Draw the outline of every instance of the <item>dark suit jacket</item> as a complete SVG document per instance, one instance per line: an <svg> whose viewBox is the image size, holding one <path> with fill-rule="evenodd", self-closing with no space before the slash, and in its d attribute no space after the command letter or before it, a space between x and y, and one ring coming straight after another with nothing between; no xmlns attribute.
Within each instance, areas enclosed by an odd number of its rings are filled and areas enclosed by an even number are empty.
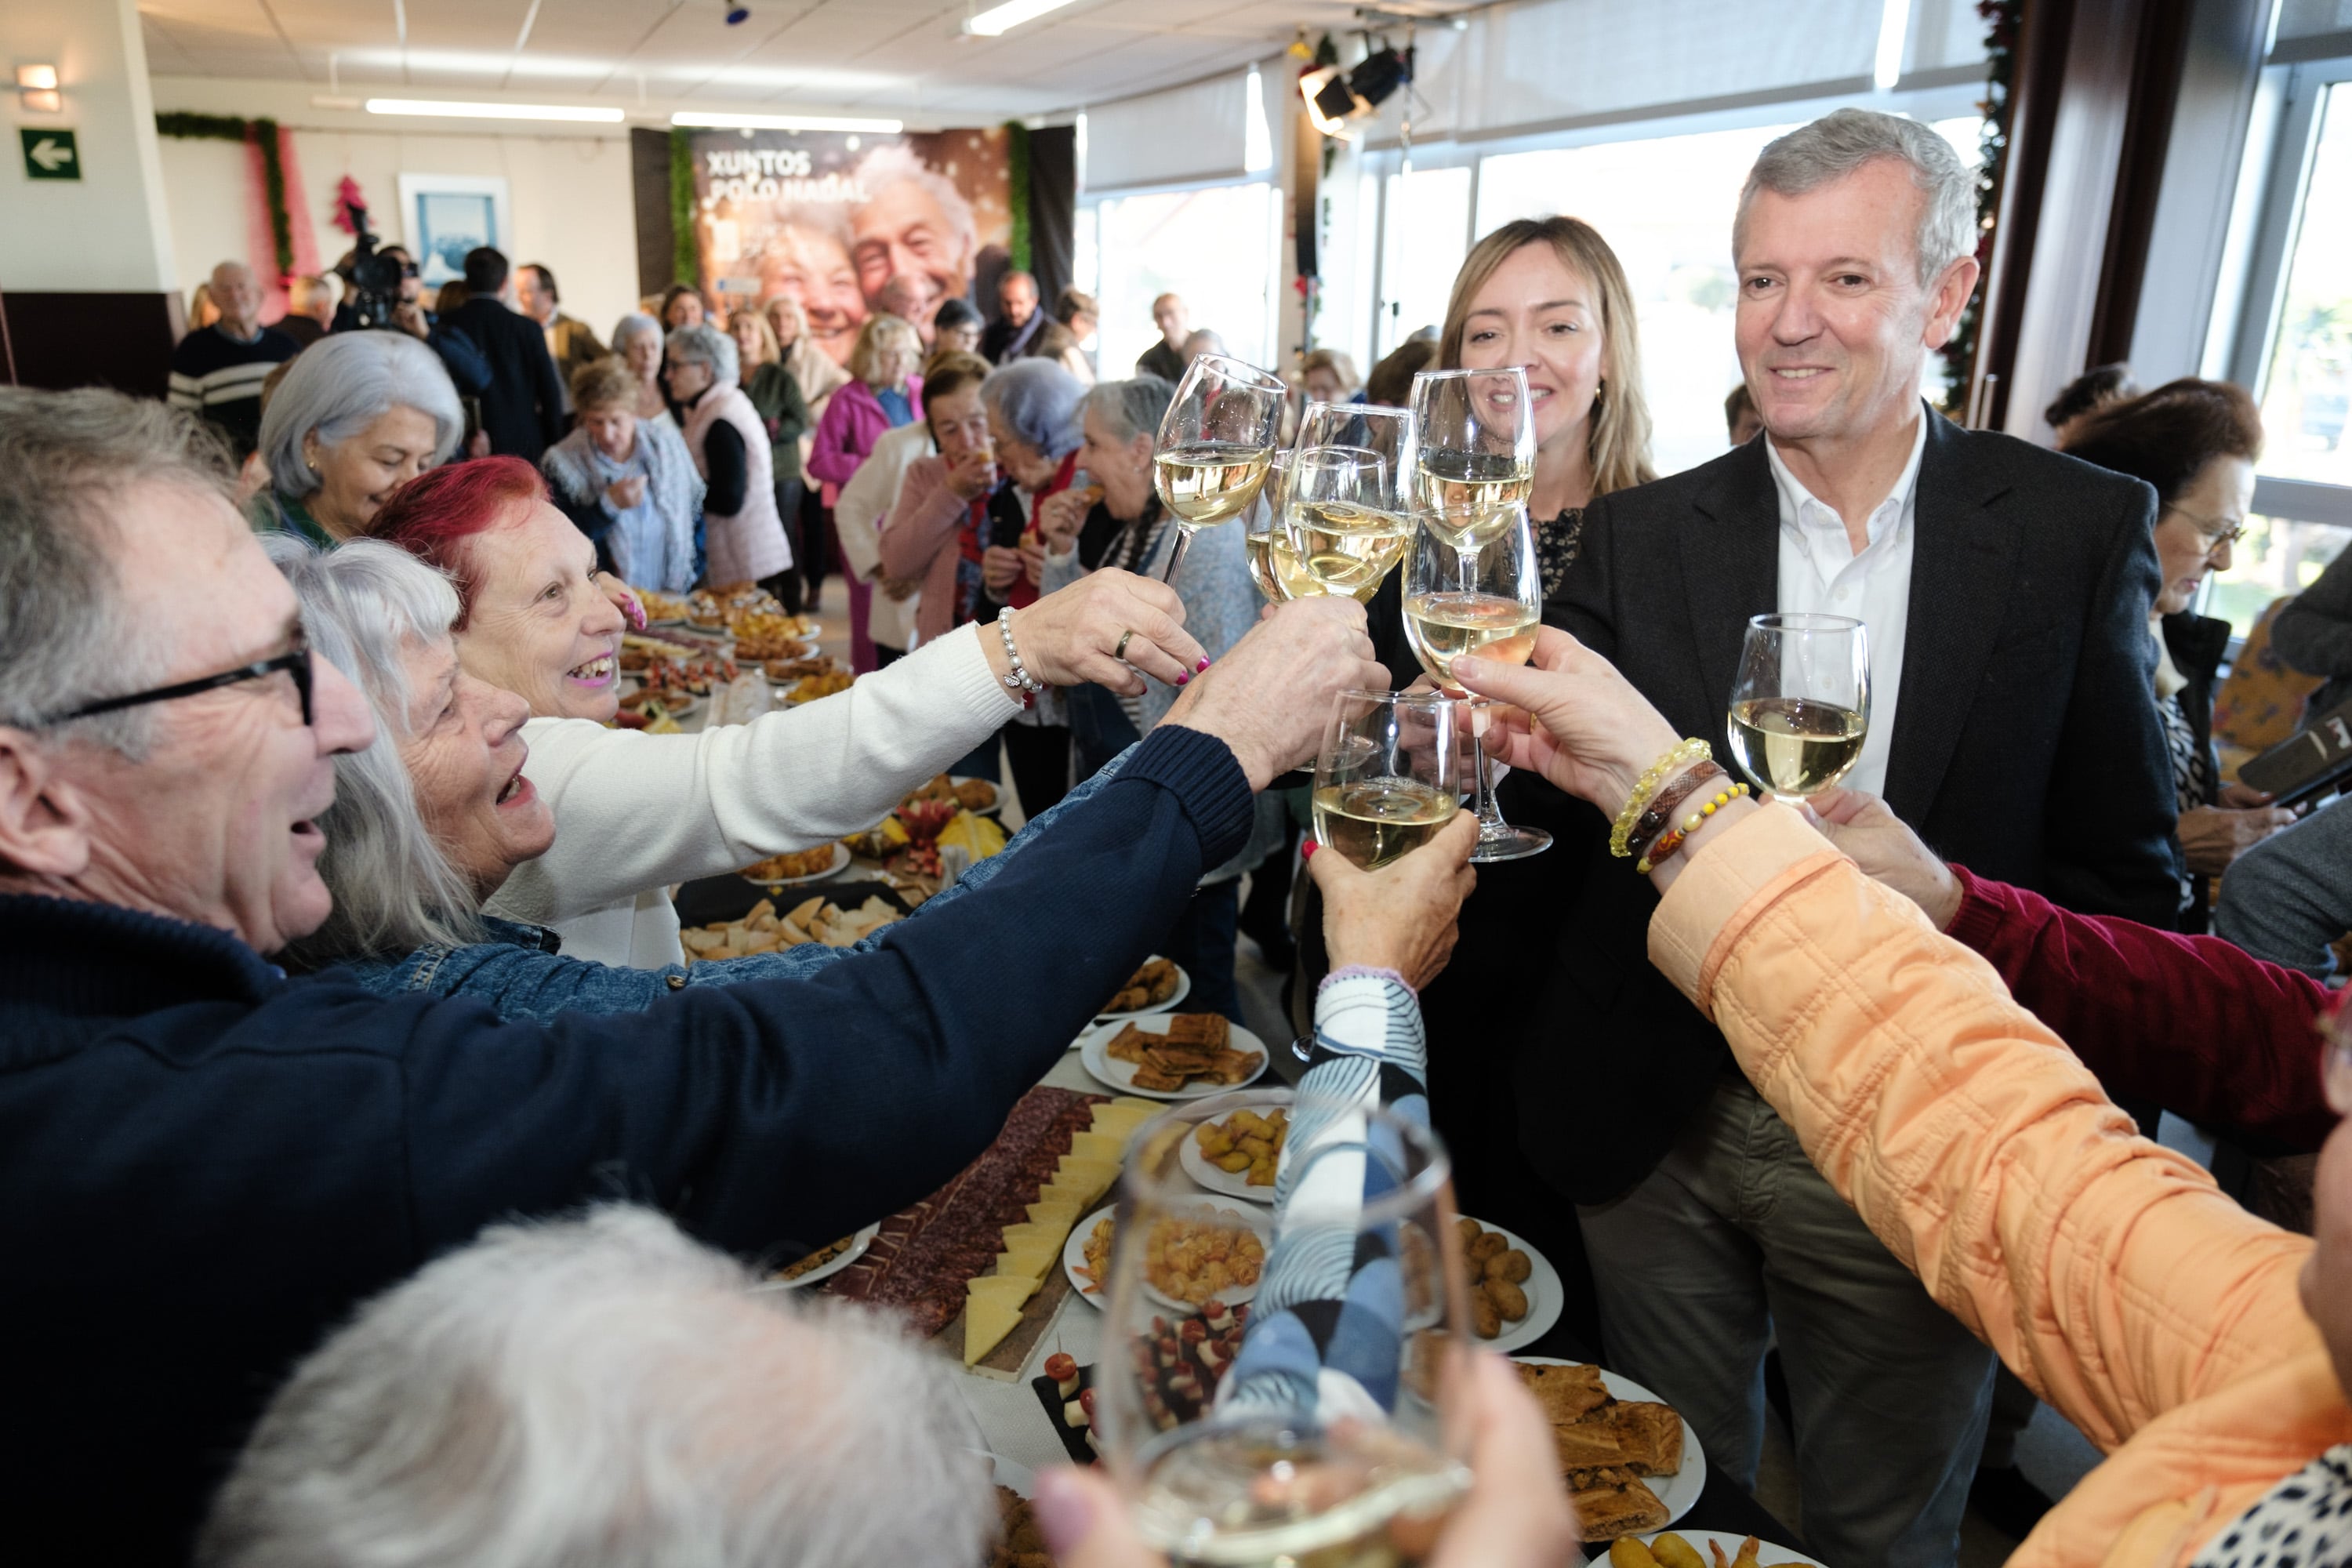
<svg viewBox="0 0 2352 1568"><path fill-rule="evenodd" d="M594 333L585 323L559 311L547 327L551 330L553 342L552 355L560 380L567 387L573 374L583 366L605 357L606 351ZM542 341L546 340L547 332L542 331Z"/></svg>
<svg viewBox="0 0 2352 1568"><path fill-rule="evenodd" d="M465 333L481 351L490 369L489 384L479 395L481 423L495 454L518 456L536 464L546 447L562 438L564 432L562 389L540 325L493 298L477 296L455 311L444 314L440 321Z"/></svg>
<svg viewBox="0 0 2352 1568"><path fill-rule="evenodd" d="M1966 431L1932 414L1917 485L1908 620L1885 790L1891 806L1940 854L2083 913L2120 915L2168 928L2177 905L2170 767L2151 698L2154 650L2147 616L2159 581L2151 537L2156 500L2149 486L2001 435ZM1585 1203L1621 1193L1652 1170L1727 1060L1719 1034L1646 962L1646 926L1656 900L1647 881L1608 855L1601 816L1549 790L1549 824L1565 841L1525 866L1550 873L1555 951L1517 949L1518 973L1541 994L1512 1052L1512 1088L1523 1148L1553 1186ZM1580 558L1544 616L1612 659L1683 733L1724 744L1726 712L1748 617L1777 608L1780 530L1777 495L1760 439L1697 468L1597 500L1586 512Z"/></svg>

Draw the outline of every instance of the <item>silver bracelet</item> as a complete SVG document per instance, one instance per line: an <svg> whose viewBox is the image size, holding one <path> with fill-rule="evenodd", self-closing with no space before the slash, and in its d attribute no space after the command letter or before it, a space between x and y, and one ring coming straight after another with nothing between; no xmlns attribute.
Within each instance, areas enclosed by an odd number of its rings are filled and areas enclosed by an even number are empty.
<svg viewBox="0 0 2352 1568"><path fill-rule="evenodd" d="M1011 623L1015 610L1009 605L1001 608L996 621L1012 673L1000 678L1008 689L1020 690L1031 696L1041 695L1048 689L1027 671L1015 647Z"/></svg>

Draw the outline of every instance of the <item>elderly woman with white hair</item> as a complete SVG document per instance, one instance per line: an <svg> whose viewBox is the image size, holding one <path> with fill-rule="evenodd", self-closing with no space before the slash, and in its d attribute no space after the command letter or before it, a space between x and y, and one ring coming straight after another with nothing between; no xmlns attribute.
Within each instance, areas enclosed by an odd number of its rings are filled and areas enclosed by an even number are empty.
<svg viewBox="0 0 2352 1568"><path fill-rule="evenodd" d="M639 419L677 425L662 386L665 342L663 328L652 314L634 311L620 318L612 336L612 353L625 363L638 383L633 411Z"/></svg>
<svg viewBox="0 0 2352 1568"><path fill-rule="evenodd" d="M251 502L257 528L295 533L322 548L361 535L391 493L455 451L463 433L464 414L455 388L435 351L411 336L389 331L333 333L293 359L271 395L260 424L258 452L268 471L268 484Z"/></svg>
<svg viewBox="0 0 2352 1568"><path fill-rule="evenodd" d="M716 587L754 583L784 602L797 602L798 586L792 577L793 557L777 506L771 447L764 421L740 384L740 361L736 342L719 329L698 322L674 329L668 336L665 374L673 398L683 411L685 445L707 487L704 500L706 581Z"/></svg>
<svg viewBox="0 0 2352 1568"><path fill-rule="evenodd" d="M539 465L558 506L597 547L599 563L634 587L679 595L692 587L695 577L695 525L705 490L681 437L669 422L642 419L634 412L639 383L627 364L609 355L581 367L570 379L577 423L570 433L542 454Z"/></svg>

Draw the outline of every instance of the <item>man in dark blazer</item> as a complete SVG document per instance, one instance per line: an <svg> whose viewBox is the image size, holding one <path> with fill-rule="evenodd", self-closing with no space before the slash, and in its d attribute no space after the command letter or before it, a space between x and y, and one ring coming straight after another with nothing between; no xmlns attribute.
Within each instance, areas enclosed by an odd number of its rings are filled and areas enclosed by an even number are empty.
<svg viewBox="0 0 2352 1568"><path fill-rule="evenodd" d="M2168 924L2176 904L2170 772L2152 700L2155 496L2147 486L2002 436L1958 429L1923 405L1917 392L1927 354L1947 341L1975 284L1973 180L1934 131L1907 121L1848 109L1776 141L1752 172L1735 229L1739 355L1767 434L1699 468L1594 500L1584 517L1580 559L1545 616L1610 658L1684 732L1725 747L1727 712L1749 616L1778 610L1846 613L1864 620L1874 647L1871 737L1849 784L1876 790L1943 855L2079 910ZM1791 1392L1806 1537L1828 1563L1948 1566L1985 1424L1992 1359L1820 1179L1792 1135L1732 1067L1718 1033L1643 960L1650 886L1606 852L1607 825L1587 808L1552 853L1563 891L1557 963L1530 965L1541 994L1512 1061L1521 1146L1550 1185L1579 1203L1612 1366L1676 1404L1736 1482L1752 1483L1761 1434L1763 1355L1776 1333Z"/></svg>
<svg viewBox="0 0 2352 1568"><path fill-rule="evenodd" d="M481 427L488 436L492 454L518 456L536 464L546 447L561 439L564 432L564 395L540 324L509 308L500 297L509 279L509 259L494 247L483 247L468 252L464 266L469 298L457 310L442 315L442 322L466 334L480 349L489 366L489 382L479 396Z"/></svg>
<svg viewBox="0 0 2352 1568"><path fill-rule="evenodd" d="M526 263L514 274L516 308L520 314L538 324L557 372L559 386L563 391L566 412L570 411L569 387L576 371L606 356L606 349L587 324L560 310L560 290L551 269L539 263Z"/></svg>

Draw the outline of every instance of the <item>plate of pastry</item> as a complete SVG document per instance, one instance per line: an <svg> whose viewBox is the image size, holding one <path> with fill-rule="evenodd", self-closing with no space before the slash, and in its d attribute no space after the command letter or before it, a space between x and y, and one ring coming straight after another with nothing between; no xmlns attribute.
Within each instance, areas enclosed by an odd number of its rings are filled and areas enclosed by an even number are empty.
<svg viewBox="0 0 2352 1568"><path fill-rule="evenodd" d="M1132 974L1096 1017L1096 1024L1126 1022L1148 1016L1171 1011L1189 995L1191 986L1188 973L1171 960L1154 954Z"/></svg>
<svg viewBox="0 0 2352 1568"><path fill-rule="evenodd" d="M1201 1202L1195 1208L1162 1213L1154 1220L1154 1247L1144 1282L1147 1295L1159 1305L1184 1312L1207 1310L1212 1302L1227 1309L1246 1303L1257 1293L1271 1237L1270 1219L1261 1211ZM1064 1268L1076 1293L1097 1308L1106 1307L1116 1228L1114 1205L1106 1205L1080 1222L1064 1246Z"/></svg>
<svg viewBox="0 0 2352 1568"><path fill-rule="evenodd" d="M802 1289L828 1279L851 1266L866 1254L880 1229L877 1222L815 1250L771 1275L759 1289L785 1290Z"/></svg>
<svg viewBox="0 0 2352 1568"><path fill-rule="evenodd" d="M1516 1357L1520 1378L1544 1407L1588 1542L1665 1529L1695 1507L1706 1483L1706 1463L1696 1433L1687 1421L1643 1384L1591 1365L1542 1357Z"/></svg>
<svg viewBox="0 0 2352 1568"><path fill-rule="evenodd" d="M1557 1323L1565 1307L1565 1290L1558 1272L1539 1252L1511 1232L1464 1216L1456 1222L1469 1278L1472 1326L1478 1341L1487 1348L1508 1354L1538 1340Z"/></svg>
<svg viewBox="0 0 2352 1568"><path fill-rule="evenodd" d="M1215 1014L1158 1014L1122 1023L1101 1024L1088 1030L1078 1041L1082 1067L1095 1079L1118 1091L1165 1100L1199 1099L1246 1085L1264 1074L1269 1058L1264 1042L1251 1031Z"/></svg>
<svg viewBox="0 0 2352 1568"><path fill-rule="evenodd" d="M1690 1560L1666 1547L1669 1535L1689 1549L1701 1568L1824 1568L1817 1560L1787 1548L1726 1531L1686 1530L1675 1531L1662 1531L1638 1538L1659 1568L1689 1568ZM1636 1560L1630 1568L1650 1568L1650 1564ZM1626 1568L1617 1563L1612 1545L1611 1562L1618 1568Z"/></svg>

